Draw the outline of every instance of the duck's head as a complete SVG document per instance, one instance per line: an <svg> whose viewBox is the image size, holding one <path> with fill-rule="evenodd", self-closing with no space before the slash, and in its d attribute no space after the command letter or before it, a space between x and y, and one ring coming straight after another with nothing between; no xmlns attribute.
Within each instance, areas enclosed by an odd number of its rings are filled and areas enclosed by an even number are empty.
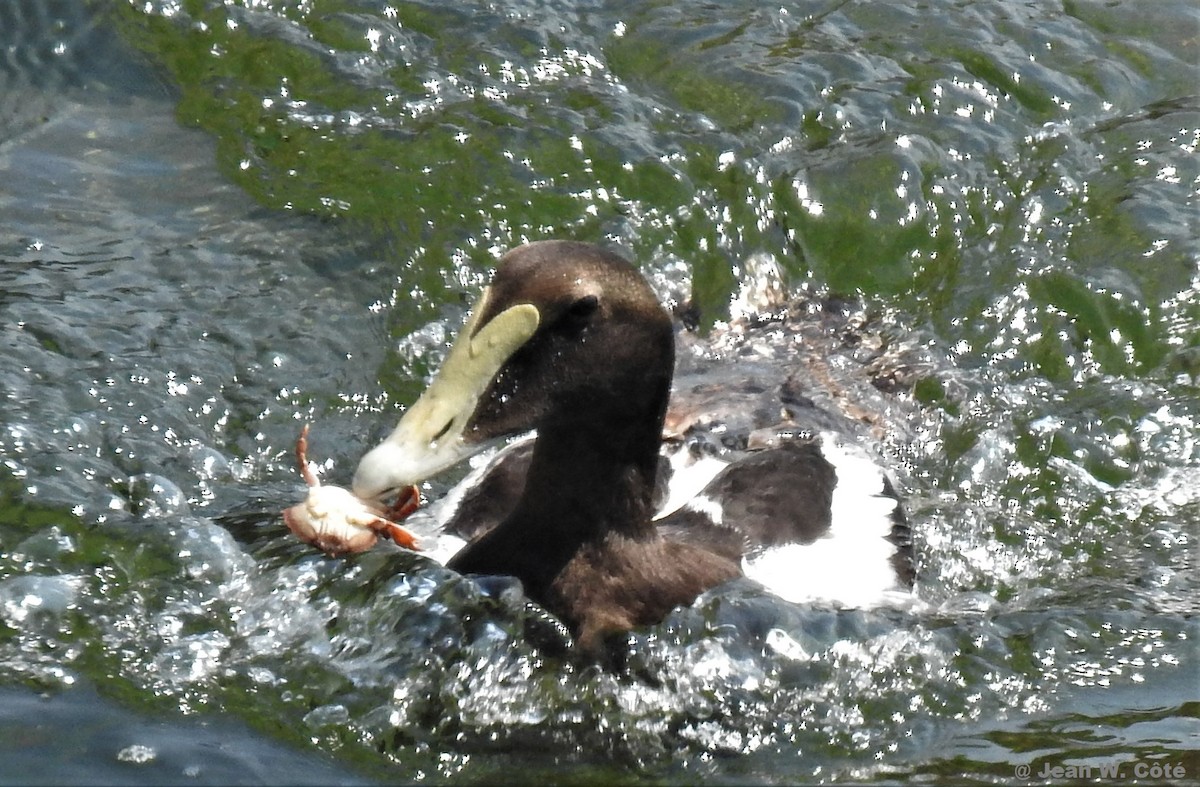
<svg viewBox="0 0 1200 787"><path fill-rule="evenodd" d="M353 492L362 499L379 499L407 485L419 483L503 438L537 429L540 441L551 439L601 441L610 451L655 455L670 385L674 347L671 322L645 280L627 260L590 244L563 241L543 241L522 246L505 254L433 382L404 415L391 435L362 458L353 481Z"/></svg>

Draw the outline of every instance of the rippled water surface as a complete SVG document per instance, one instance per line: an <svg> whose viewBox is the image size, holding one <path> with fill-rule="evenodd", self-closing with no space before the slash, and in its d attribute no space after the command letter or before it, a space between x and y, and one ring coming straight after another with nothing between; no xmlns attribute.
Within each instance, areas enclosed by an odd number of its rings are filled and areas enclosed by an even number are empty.
<svg viewBox="0 0 1200 787"><path fill-rule="evenodd" d="M1200 13L1192 2L662 3L602 2L385 3L381 0L58 2L0 0L0 723L0 782L230 783L395 781L936 782L1021 782L1026 768L1173 765L1197 781L1200 473L1200 246L1197 237ZM903 485L917 543L919 609L844 612L782 603L746 581L717 589L630 640L630 674L611 675L538 649L538 612L394 548L332 561L293 541L277 512L303 494L290 451L302 421L314 422L312 453L325 477L342 481L423 385L501 249L552 235L605 242L634 256L665 298L720 338L753 271L777 267L794 295L835 297L907 365L887 399L884 455ZM716 340L701 364L740 352L784 374L805 366L785 334L767 332L734 348ZM822 362L852 375L852 349L834 350Z"/></svg>

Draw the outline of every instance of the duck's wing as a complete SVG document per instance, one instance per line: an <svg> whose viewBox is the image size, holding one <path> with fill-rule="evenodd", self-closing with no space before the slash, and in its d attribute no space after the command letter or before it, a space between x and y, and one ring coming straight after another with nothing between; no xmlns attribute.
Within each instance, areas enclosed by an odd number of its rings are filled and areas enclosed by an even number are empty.
<svg viewBox="0 0 1200 787"><path fill-rule="evenodd" d="M793 441L770 450L753 452L723 467L699 493L659 520L659 531L672 538L709 542L723 550L737 549L737 557L757 554L768 548L786 543L811 543L830 532L832 493L837 481L834 469L821 453L819 446L810 441Z"/></svg>
<svg viewBox="0 0 1200 787"><path fill-rule="evenodd" d="M668 539L692 543L727 557L740 556L745 573L782 597L793 601L824 600L843 606L868 606L891 601L911 588L913 580L911 545L907 521L890 481L864 451L828 433L814 439L783 440L773 448L747 453L724 468L692 499L658 520L660 532Z"/></svg>
<svg viewBox="0 0 1200 787"><path fill-rule="evenodd" d="M508 445L465 477L447 493L441 518L443 532L456 536L466 542L472 541L492 529L511 513L523 493L533 451L534 437L530 435Z"/></svg>

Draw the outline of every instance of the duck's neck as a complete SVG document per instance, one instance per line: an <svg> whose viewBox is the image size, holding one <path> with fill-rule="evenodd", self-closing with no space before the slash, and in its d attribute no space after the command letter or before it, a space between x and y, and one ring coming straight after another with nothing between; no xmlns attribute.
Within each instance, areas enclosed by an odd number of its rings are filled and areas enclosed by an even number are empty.
<svg viewBox="0 0 1200 787"><path fill-rule="evenodd" d="M611 533L637 538L652 536L653 496L663 421L669 389L669 379L655 383L655 389L640 403L620 402L607 406L580 408L586 417L568 417L540 427L523 496L506 525L519 529L535 528L542 538L570 543L585 543Z"/></svg>

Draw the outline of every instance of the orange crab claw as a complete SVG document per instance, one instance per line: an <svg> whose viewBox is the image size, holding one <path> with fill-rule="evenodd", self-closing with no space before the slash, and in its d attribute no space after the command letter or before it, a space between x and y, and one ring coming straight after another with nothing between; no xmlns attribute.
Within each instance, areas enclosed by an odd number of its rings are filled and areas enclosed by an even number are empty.
<svg viewBox="0 0 1200 787"><path fill-rule="evenodd" d="M401 490L397 499L385 509L385 516L395 522L401 521L416 511L423 504L418 486L410 485Z"/></svg>
<svg viewBox="0 0 1200 787"><path fill-rule="evenodd" d="M386 524L382 529L395 543L402 547L419 551L418 540L411 532L397 524L409 516L419 508L422 502L419 489L414 485L410 485L401 490L397 499L383 511Z"/></svg>
<svg viewBox="0 0 1200 787"><path fill-rule="evenodd" d="M386 522L383 531L391 538L393 542L402 547L415 551L420 551L421 547L417 538L408 530L393 522Z"/></svg>

